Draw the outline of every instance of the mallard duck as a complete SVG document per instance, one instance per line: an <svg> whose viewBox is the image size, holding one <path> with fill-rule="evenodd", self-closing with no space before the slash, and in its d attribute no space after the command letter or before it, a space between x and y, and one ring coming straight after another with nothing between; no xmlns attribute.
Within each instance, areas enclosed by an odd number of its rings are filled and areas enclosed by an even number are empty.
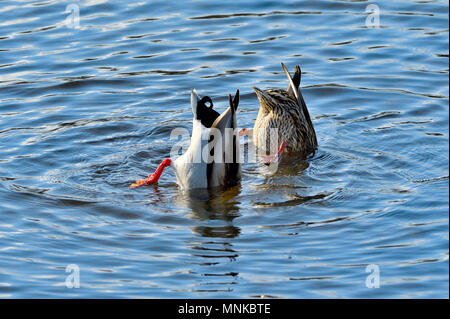
<svg viewBox="0 0 450 319"><path fill-rule="evenodd" d="M269 161L274 160L278 160L284 151L293 152L302 152L308 154L314 151L317 147L317 140L314 128L305 102L299 88L301 77L301 69L297 64L293 78L285 66L282 62L281 64L289 80L289 86L285 89L274 89L262 90L256 87L253 87L260 103L260 108L252 133L252 137L254 142L257 147L261 148L266 152L270 150L270 145L275 145L280 147L277 153L268 157ZM270 129L274 128L278 129L278 134L274 135L270 135ZM248 130L240 133L241 135L249 133Z"/></svg>
<svg viewBox="0 0 450 319"><path fill-rule="evenodd" d="M236 116L236 112L239 102L239 89L233 99L229 94L229 106L221 115L213 109L213 104L211 98L207 96L200 99L195 89L191 93L191 104L193 115L193 128L192 135L189 147L185 153L173 161L170 158L164 159L155 172L146 179L137 181L129 187L132 188L157 183L166 166L171 166L175 173L178 185L183 189L190 189L207 188L219 186L231 186L239 183L241 175L241 167L239 163L239 147L237 138L234 133L231 139L226 137L229 128L233 133L237 127ZM208 148L207 159L203 159L203 151L206 146Z"/></svg>

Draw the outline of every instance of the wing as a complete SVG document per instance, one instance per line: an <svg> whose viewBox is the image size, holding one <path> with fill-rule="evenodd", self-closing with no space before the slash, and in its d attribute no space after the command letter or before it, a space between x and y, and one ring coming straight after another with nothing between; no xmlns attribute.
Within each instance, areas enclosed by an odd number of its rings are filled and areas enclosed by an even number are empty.
<svg viewBox="0 0 450 319"><path fill-rule="evenodd" d="M299 89L300 79L301 75L301 71L299 67L297 65L296 68L296 73L297 75L297 71L299 71L300 72L298 85L296 85L290 75L286 67L282 62L281 64L283 69L288 78L290 85L290 86L287 93L292 92L297 100L298 105L300 106L307 122L310 130L313 137L314 145L317 145L317 141L314 128L311 120L310 115L303 97ZM293 76L295 77L296 75Z"/></svg>
<svg viewBox="0 0 450 319"><path fill-rule="evenodd" d="M222 185L227 186L233 185L239 182L240 178L239 148L236 116L236 112L239 101L239 91L238 89L233 100L229 94L229 102L230 106L215 120L211 127L208 147L209 153L207 168L208 187L213 187Z"/></svg>

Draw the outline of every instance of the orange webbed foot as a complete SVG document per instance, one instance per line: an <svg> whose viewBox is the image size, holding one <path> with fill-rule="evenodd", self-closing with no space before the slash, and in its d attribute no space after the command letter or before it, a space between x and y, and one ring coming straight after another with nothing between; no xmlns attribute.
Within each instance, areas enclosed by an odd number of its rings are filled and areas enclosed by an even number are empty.
<svg viewBox="0 0 450 319"><path fill-rule="evenodd" d="M129 186L129 188L135 188L140 187L144 185L149 185L155 183L155 179L153 175L154 174L149 174L149 177L146 179L142 180L138 180L134 183Z"/></svg>
<svg viewBox="0 0 450 319"><path fill-rule="evenodd" d="M169 159L165 159L159 166L155 172L156 173L150 174L149 173L148 178L147 178L143 180L138 180L134 183L129 186L129 188L134 188L139 187L144 185L148 185L156 183L159 179L165 167L169 166L171 164L171 160Z"/></svg>

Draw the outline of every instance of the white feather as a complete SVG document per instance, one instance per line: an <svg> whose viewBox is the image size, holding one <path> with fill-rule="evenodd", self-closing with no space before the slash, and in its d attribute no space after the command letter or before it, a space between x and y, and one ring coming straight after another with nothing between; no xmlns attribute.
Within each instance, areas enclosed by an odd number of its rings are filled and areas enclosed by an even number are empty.
<svg viewBox="0 0 450 319"><path fill-rule="evenodd" d="M191 93L191 104L193 115L193 129L189 147L185 153L176 160L171 162L171 166L175 173L178 185L183 189L197 189L218 186L223 184L225 175L225 164L221 163L214 163L211 174L210 181L211 185L208 184L207 167L207 161L212 160L209 156L209 150L208 146L211 130L203 125L200 120L196 120L197 114L197 105L200 98L194 88ZM229 107L220 117L215 120L220 124L222 137L225 137L223 130L225 128L237 127L235 116L230 116L231 112ZM223 163L225 159L225 151L233 149L232 138L222 140L222 154L218 155L222 158ZM240 179L240 165L236 178ZM239 152L236 157L239 158ZM220 123L221 119L223 123Z"/></svg>
<svg viewBox="0 0 450 319"><path fill-rule="evenodd" d="M206 174L207 170L207 165L202 156L202 151L208 142L209 134L209 129L202 125L201 121L196 119L197 105L199 98L195 89L193 89L191 93L191 104L193 115L193 128L192 135L189 147L187 151L175 161L174 160L171 164L176 176L178 185L183 189L202 188L207 188L207 178Z"/></svg>

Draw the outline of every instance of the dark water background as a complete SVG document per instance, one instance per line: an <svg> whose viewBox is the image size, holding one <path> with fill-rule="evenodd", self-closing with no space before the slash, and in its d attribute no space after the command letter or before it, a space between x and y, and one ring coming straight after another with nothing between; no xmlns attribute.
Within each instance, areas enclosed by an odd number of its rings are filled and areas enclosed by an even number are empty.
<svg viewBox="0 0 450 319"><path fill-rule="evenodd" d="M236 298L245 297L306 298L384 298L415 297L448 298L449 117L448 1L252 1L226 2L196 1L188 4L172 1L54 1L36 2L0 1L0 297L90 297ZM302 88L318 135L319 151L313 158L282 165L275 175L258 163L244 163L242 185L221 193L184 193L176 186L174 173L168 169L157 186L128 190L129 183L153 171L175 143L169 136L172 129L181 126L191 130L190 90L195 87L201 95L211 95L219 112L227 107L227 94L241 89L238 123L242 127L252 127L259 105L251 87L285 87L287 83L279 63L283 60L291 70L298 63L303 69ZM67 264L79 265L81 288L68 289L65 285ZM366 7L372 3L380 7L380 28L366 28ZM381 277L380 288L366 288L367 265L378 265ZM68 4L76 4L81 12L79 29L65 24Z"/></svg>

